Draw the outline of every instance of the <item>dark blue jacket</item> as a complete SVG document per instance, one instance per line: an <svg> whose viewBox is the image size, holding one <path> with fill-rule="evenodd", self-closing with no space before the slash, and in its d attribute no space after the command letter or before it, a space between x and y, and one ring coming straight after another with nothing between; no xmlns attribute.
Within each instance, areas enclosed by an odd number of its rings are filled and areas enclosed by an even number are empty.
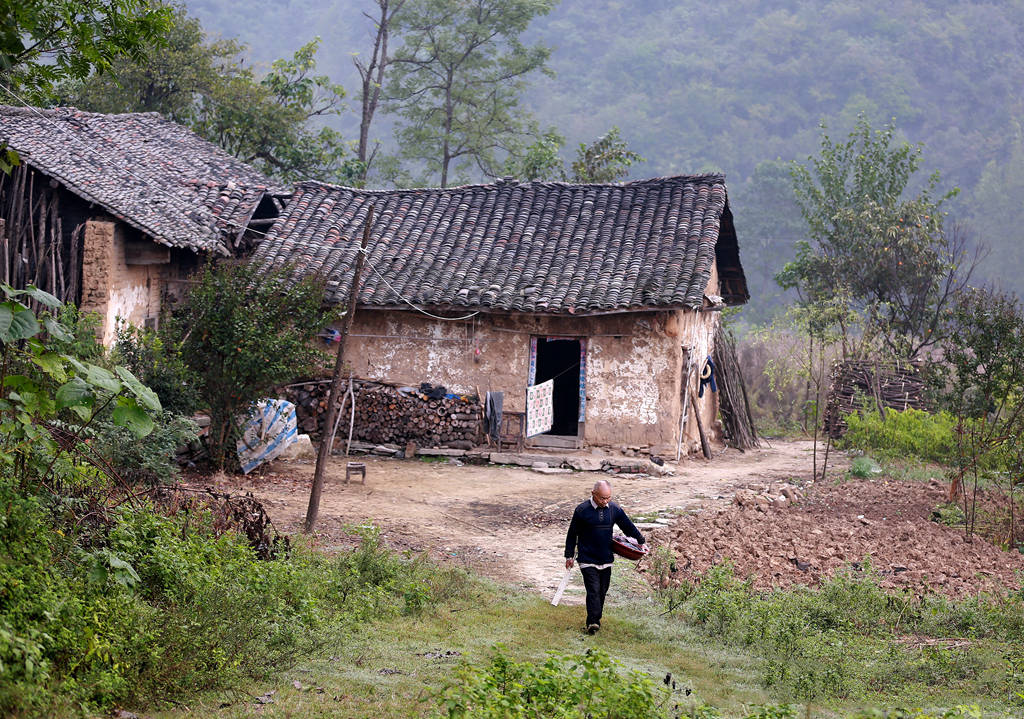
<svg viewBox="0 0 1024 719"><path fill-rule="evenodd" d="M565 547L565 558L572 558L578 547L578 562L589 564L606 564L614 561L611 543L614 525L618 525L626 535L634 538L641 544L645 543L643 536L622 509L613 501L605 508L594 508L589 498L575 508L567 533Z"/></svg>

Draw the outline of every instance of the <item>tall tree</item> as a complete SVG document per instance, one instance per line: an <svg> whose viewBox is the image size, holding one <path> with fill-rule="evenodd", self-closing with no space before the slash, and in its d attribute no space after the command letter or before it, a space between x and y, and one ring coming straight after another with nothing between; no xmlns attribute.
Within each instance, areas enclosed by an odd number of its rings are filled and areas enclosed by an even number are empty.
<svg viewBox="0 0 1024 719"><path fill-rule="evenodd" d="M158 42L170 19L170 11L164 6L144 0L0 0L0 82L35 104L45 101L48 92L55 83L71 78L82 78L107 71L118 58L126 56L142 61L144 48L150 43Z"/></svg>
<svg viewBox="0 0 1024 719"><path fill-rule="evenodd" d="M535 17L549 13L557 0L407 0L398 25L405 41L395 56L388 91L388 107L400 117L396 133L402 157L421 164L429 177L436 177L441 187L447 186L453 175L462 176L474 164L483 174L494 175L500 170L500 156L529 130L530 122L518 108L526 74L543 69L551 50L540 44L526 46L519 39Z"/></svg>
<svg viewBox="0 0 1024 719"><path fill-rule="evenodd" d="M353 56L353 62L360 77L360 89L358 99L360 103L360 126L357 150L357 159L362 165L360 181L364 182L375 157L379 146L369 149L369 138L370 128L380 101L387 69L393 60L388 54L388 46L396 15L400 12L407 0L376 0L377 16L364 12L364 16L374 23L375 33L369 58L365 60L358 55Z"/></svg>
<svg viewBox="0 0 1024 719"><path fill-rule="evenodd" d="M57 101L91 111L109 113L136 112L157 112L176 122L192 126L196 122L203 102L217 95L221 87L240 74L245 74L239 60L246 47L234 39L208 40L199 21L188 16L184 7L171 8L171 22L158 43L147 44L145 62L125 58L115 61L104 76L93 75L88 80L62 83L57 90Z"/></svg>
<svg viewBox="0 0 1024 719"><path fill-rule="evenodd" d="M819 330L855 315L861 320L860 340L879 340L889 351L904 357L913 357L942 338L942 318L957 293L966 286L978 258L967 257L967 241L962 230L945 227L942 203L957 193L956 188L935 197L941 176L936 171L914 195L908 188L920 164L922 146L896 142L893 125L875 131L862 116L845 142L835 142L823 131L819 156L811 158L808 165L793 164L794 191L811 240L798 242L797 256L777 277L784 288L796 288L805 306L825 311L814 315ZM843 330L844 351L851 352L854 334Z"/></svg>
<svg viewBox="0 0 1024 719"><path fill-rule="evenodd" d="M315 57L319 42L317 38L298 49L292 58L275 60L267 74L257 81L249 71L240 72L219 88L217 94L204 98L194 127L200 134L217 143L238 157L285 181L312 179L350 184L362 173L362 164L350 156L350 151L340 132L320 122L325 119L342 113L345 92L341 85L332 82L328 76L315 74Z"/></svg>
<svg viewBox="0 0 1024 719"><path fill-rule="evenodd" d="M235 155L283 181L308 179L350 183L358 178L363 166L351 157L347 144L336 130L318 124L321 119L342 113L344 89L326 76L315 74L317 39L301 47L291 59L277 60L263 77L258 77L243 61L245 46L233 40L208 40L199 23L179 7L173 10L172 21L160 44L147 45L144 63L129 57L113 62L109 73L66 84L60 91L60 101L85 109L100 112L156 111L190 128Z"/></svg>

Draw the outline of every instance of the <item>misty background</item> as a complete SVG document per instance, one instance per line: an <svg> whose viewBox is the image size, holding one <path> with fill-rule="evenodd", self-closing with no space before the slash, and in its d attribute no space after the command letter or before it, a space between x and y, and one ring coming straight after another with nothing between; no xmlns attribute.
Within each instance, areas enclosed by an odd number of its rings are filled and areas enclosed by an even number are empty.
<svg viewBox="0 0 1024 719"><path fill-rule="evenodd" d="M1024 1L969 3L918 0L849 2L610 0L563 0L551 14L536 18L525 38L551 46L550 75L532 74L521 110L534 116L541 128L554 128L568 139L563 155L617 126L630 148L646 159L630 167L630 178L718 171L725 172L752 299L744 314L753 320L762 319L784 301L772 277L793 255L793 243L804 235L803 222L793 200L788 167L793 160L803 162L818 149L823 121L833 139L843 139L862 113L877 129L892 121L902 139L924 145L922 181L934 170L942 171L942 188L960 187L961 193L946 205L950 220L961 224L973 242L990 249L975 280L1024 295L1024 39ZM247 44L246 61L264 67L320 36L317 69L353 93L358 85L352 54L369 52L375 25L362 14L375 12L369 0L247 0L188 0L185 5L211 35L238 39ZM379 112L371 133L385 152L393 150L389 115ZM332 121L348 138L357 138L358 118L354 110Z"/></svg>

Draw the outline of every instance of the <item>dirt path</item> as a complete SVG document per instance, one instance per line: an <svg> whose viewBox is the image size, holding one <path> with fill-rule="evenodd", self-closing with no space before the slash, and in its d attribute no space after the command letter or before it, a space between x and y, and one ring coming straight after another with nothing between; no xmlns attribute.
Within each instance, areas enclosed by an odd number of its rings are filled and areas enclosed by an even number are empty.
<svg viewBox="0 0 1024 719"><path fill-rule="evenodd" d="M541 474L529 469L497 466L460 466L446 462L409 461L367 457L367 484L343 484L345 461L337 457L328 468L317 530L320 541L328 546L343 541L345 525L372 523L380 527L389 546L427 553L436 558L472 567L492 577L549 595L562 575L564 533L573 507L588 496L593 482L608 475L596 472ZM728 503L736 490L752 484L811 477L811 442L773 442L773 447L745 452L722 450L711 462L700 459L683 460L675 466L675 477L613 476L615 499L634 517L669 516L708 502ZM253 476L240 485L232 479L232 488L253 491L264 503L277 526L285 532L298 532L306 511L313 468L312 462L276 462L260 476ZM569 603L579 600L579 590L567 593Z"/></svg>

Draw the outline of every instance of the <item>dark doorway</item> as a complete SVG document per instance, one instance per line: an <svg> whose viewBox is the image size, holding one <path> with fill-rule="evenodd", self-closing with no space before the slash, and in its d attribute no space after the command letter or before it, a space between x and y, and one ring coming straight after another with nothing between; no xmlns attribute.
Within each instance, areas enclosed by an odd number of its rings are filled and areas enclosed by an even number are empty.
<svg viewBox="0 0 1024 719"><path fill-rule="evenodd" d="M553 379L553 425L550 431L544 434L577 437L579 429L580 375L581 341L577 339L548 338L539 337L537 343L535 385Z"/></svg>

